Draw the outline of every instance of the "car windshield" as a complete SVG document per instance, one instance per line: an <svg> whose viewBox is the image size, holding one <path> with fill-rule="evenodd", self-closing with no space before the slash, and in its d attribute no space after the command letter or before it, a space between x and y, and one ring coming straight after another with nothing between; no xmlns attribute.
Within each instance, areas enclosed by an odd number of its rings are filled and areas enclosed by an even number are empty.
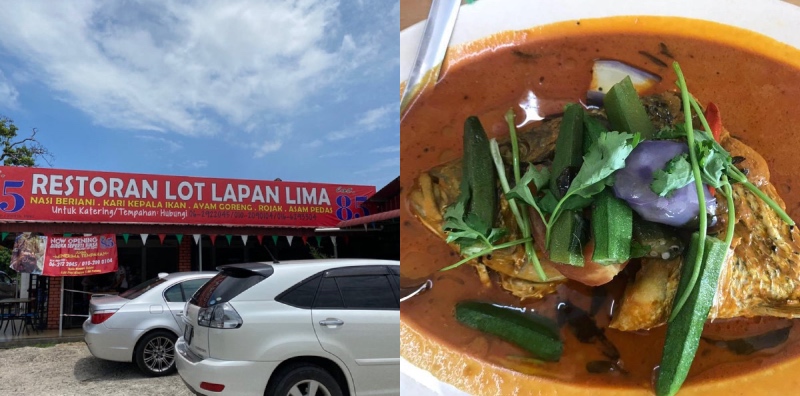
<svg viewBox="0 0 800 396"><path fill-rule="evenodd" d="M119 294L119 296L128 299L134 299L140 296L149 290L167 281L163 278L153 278L142 283L138 285Z"/></svg>

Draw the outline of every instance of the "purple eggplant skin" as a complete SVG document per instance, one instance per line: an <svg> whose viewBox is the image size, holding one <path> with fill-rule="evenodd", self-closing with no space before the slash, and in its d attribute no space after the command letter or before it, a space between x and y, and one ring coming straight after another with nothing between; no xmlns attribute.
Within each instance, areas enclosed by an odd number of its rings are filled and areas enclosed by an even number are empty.
<svg viewBox="0 0 800 396"><path fill-rule="evenodd" d="M688 153L688 147L686 143L666 140L647 140L639 143L626 160L626 166L616 172L613 189L616 197L626 201L634 211L646 220L676 227L683 227L694 223L699 213L699 204L695 184L691 183L670 193L665 197L661 197L652 191L651 186L653 179L653 173L657 170L663 169L670 160L679 154ZM706 188L704 190L707 212L713 215L716 211L716 200Z"/></svg>

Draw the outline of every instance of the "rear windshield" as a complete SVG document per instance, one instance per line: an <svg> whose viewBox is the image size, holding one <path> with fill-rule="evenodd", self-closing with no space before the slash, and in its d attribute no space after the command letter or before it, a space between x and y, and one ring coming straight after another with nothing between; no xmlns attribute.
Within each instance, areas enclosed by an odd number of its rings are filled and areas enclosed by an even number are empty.
<svg viewBox="0 0 800 396"><path fill-rule="evenodd" d="M142 283L119 294L119 296L125 298L130 299L134 299L140 296L149 290L167 281L162 278L153 278Z"/></svg>
<svg viewBox="0 0 800 396"><path fill-rule="evenodd" d="M226 269L216 275L212 278L199 289L195 293L189 302L201 308L206 308L210 306L227 302L234 298L246 290L265 279L265 276L249 271L232 271Z"/></svg>

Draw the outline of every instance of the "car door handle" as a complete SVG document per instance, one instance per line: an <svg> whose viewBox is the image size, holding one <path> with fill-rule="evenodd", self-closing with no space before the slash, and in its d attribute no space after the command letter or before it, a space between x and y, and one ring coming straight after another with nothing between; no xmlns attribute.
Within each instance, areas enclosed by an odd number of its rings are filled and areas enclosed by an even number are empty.
<svg viewBox="0 0 800 396"><path fill-rule="evenodd" d="M327 318L329 319L322 320L318 323L323 326L340 326L344 324L342 320L334 318Z"/></svg>

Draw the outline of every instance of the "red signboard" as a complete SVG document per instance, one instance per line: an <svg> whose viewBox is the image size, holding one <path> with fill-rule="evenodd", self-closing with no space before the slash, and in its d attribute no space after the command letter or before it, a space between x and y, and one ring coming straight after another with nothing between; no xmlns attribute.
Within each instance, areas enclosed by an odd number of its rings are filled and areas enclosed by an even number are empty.
<svg viewBox="0 0 800 396"><path fill-rule="evenodd" d="M376 191L374 186L367 186L187 177L16 167L0 167L0 221L104 223L186 224L201 225L264 226L333 227L341 221L368 215L370 211L363 205Z"/></svg>
<svg viewBox="0 0 800 396"><path fill-rule="evenodd" d="M29 233L23 233L17 236L12 254L11 267L14 271L51 276L83 276L114 272L118 270L117 247L114 233L94 236L72 237L40 236Z"/></svg>

